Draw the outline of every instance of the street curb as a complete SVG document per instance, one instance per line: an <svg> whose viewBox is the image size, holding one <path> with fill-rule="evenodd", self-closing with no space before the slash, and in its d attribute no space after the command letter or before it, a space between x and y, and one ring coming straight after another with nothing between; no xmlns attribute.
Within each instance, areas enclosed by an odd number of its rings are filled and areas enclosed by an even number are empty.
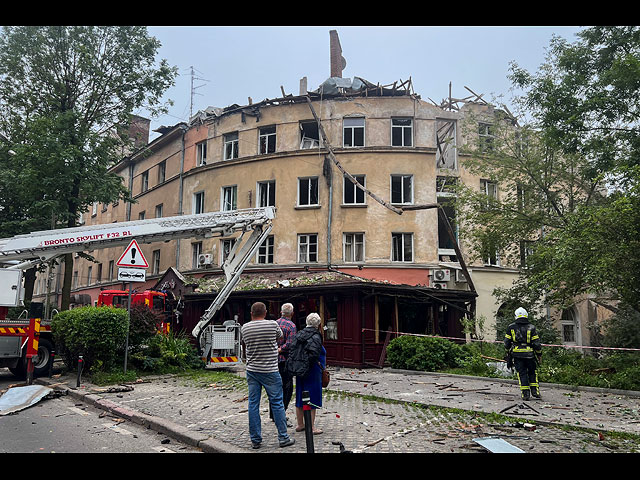
<svg viewBox="0 0 640 480"><path fill-rule="evenodd" d="M76 388L54 382L45 378L36 378L33 382L48 386L55 390L62 391L74 398L92 405L97 408L107 411L115 415L152 430L166 435L176 440L191 446L199 448L205 453L241 453L245 451L204 434L199 434L173 422L163 418L142 413L122 406L97 394L81 392Z"/></svg>

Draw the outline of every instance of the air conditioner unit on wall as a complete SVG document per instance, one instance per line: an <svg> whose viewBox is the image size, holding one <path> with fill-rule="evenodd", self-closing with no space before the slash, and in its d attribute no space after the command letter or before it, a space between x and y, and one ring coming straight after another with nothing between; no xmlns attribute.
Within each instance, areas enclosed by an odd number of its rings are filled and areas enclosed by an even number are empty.
<svg viewBox="0 0 640 480"><path fill-rule="evenodd" d="M450 281L450 270L448 269L436 269L432 271L432 277L434 282L446 282Z"/></svg>
<svg viewBox="0 0 640 480"><path fill-rule="evenodd" d="M199 267L203 267L209 265L211 265L213 261L213 256L210 254L200 254L198 257L198 265Z"/></svg>
<svg viewBox="0 0 640 480"><path fill-rule="evenodd" d="M437 289L447 289L447 283L445 282L433 282L433 287Z"/></svg>

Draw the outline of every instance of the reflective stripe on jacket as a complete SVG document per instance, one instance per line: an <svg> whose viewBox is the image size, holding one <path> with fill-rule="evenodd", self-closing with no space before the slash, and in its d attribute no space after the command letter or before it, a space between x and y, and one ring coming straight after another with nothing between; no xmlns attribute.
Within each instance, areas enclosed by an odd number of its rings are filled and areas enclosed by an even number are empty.
<svg viewBox="0 0 640 480"><path fill-rule="evenodd" d="M508 327L504 340L505 348L513 354L513 357L520 358L533 358L535 353L541 352L541 343L538 335L535 326L529 323L527 319L519 319Z"/></svg>

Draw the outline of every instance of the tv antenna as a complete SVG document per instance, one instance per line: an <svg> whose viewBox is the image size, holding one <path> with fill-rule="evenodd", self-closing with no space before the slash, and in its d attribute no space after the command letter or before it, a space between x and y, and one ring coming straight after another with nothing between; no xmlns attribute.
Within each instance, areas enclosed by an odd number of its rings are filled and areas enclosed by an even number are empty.
<svg viewBox="0 0 640 480"><path fill-rule="evenodd" d="M205 84L194 86L194 80L209 82L209 80L202 78L196 76L196 72L200 74L203 73L198 71L192 66L190 67L191 83L190 111L189 117L190 119L193 115L194 95L201 95L194 90L198 89L206 85Z"/></svg>

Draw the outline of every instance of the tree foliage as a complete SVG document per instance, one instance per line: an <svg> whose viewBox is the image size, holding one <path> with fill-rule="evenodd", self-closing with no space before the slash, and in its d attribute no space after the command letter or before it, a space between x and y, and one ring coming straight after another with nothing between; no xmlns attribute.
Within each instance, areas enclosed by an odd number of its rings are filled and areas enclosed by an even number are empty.
<svg viewBox="0 0 640 480"><path fill-rule="evenodd" d="M512 64L510 79L524 93L514 101L522 124L516 127L512 117L497 109L490 120L494 134L488 146L485 138L468 146L463 165L482 177L500 183L499 199L488 199L484 193L467 189L460 194L460 207L463 219L482 228L468 235L475 249L497 248L516 265L522 266L523 279L515 287L532 299L561 306L570 304L578 294L589 293L620 300L640 311L639 263L640 213L639 205L640 157L639 116L640 88L640 29L636 27L593 27L581 31L573 44L559 37L552 40L546 62L533 74Z"/></svg>
<svg viewBox="0 0 640 480"><path fill-rule="evenodd" d="M157 62L155 56L160 44L156 39L147 35L145 26L19 26L4 27L0 39L0 132L6 140L0 148L0 217L3 236L27 233L33 230L75 226L79 215L95 202L109 203L121 199L128 199L129 195L120 178L108 169L120 160L131 145L127 132L133 113L144 106L153 113L163 109L160 98L174 80L177 71L164 61ZM62 308L66 308L70 289L73 258L67 254ZM10 147L16 155L6 154Z"/></svg>

